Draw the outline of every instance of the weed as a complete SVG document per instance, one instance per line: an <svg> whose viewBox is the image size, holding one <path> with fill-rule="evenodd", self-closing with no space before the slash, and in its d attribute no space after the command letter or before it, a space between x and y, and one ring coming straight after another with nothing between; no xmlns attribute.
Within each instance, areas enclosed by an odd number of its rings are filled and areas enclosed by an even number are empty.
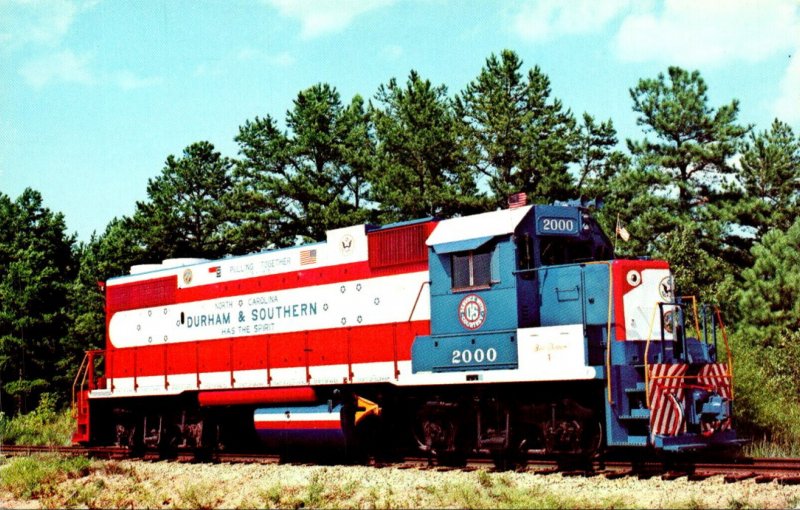
<svg viewBox="0 0 800 510"><path fill-rule="evenodd" d="M55 493L54 489L58 483L66 479L78 478L88 474L91 462L85 457L65 457L50 455L39 455L37 456L13 458L0 472L0 488L6 489L18 498L29 499Z"/></svg>
<svg viewBox="0 0 800 510"><path fill-rule="evenodd" d="M770 439L764 438L752 442L745 446L742 453L746 456L753 457L788 458L795 458L800 457L800 443L797 439L789 438L784 435L779 435Z"/></svg>
<svg viewBox="0 0 800 510"><path fill-rule="evenodd" d="M285 490L282 484L276 484L271 486L264 491L260 494L261 498L266 504L266 506L271 507L278 507L282 500L282 496Z"/></svg>
<svg viewBox="0 0 800 510"><path fill-rule="evenodd" d="M492 507L498 507L518 509L534 508L549 509L588 508L598 507L603 508L617 508L627 506L621 498L616 498L605 500L598 500L586 501L536 486L530 487L520 487L513 483L512 479L505 477L498 477L497 481L503 481L489 491L489 498Z"/></svg>
<svg viewBox="0 0 800 510"><path fill-rule="evenodd" d="M325 486L323 480L325 471L324 469L320 471L315 471L312 475L308 485L306 488L306 496L303 501L305 507L318 508L322 507L325 499Z"/></svg>
<svg viewBox="0 0 800 510"><path fill-rule="evenodd" d="M434 495L437 491L436 487L432 485L424 485L418 488L422 489L421 490L430 495Z"/></svg>
<svg viewBox="0 0 800 510"><path fill-rule="evenodd" d="M114 460L110 460L103 463L100 469L102 473L107 476L135 477L135 472L130 466L121 464L120 462Z"/></svg>
<svg viewBox="0 0 800 510"><path fill-rule="evenodd" d="M52 394L44 393L41 398L39 406L33 411L27 414L10 417L0 412L0 442L4 444L49 445L70 445L72 433L75 427L75 422L69 410L56 411L56 399Z"/></svg>
<svg viewBox="0 0 800 510"><path fill-rule="evenodd" d="M221 503L221 499L215 495L211 484L190 484L183 489L178 491L179 501L176 506L188 508L207 509L215 508Z"/></svg>
<svg viewBox="0 0 800 510"><path fill-rule="evenodd" d="M258 508L259 506L258 502L249 498L245 498L240 501L238 505L233 508L238 509L243 509L241 510L249 509ZM274 507L269 507L272 508Z"/></svg>
<svg viewBox="0 0 800 510"><path fill-rule="evenodd" d="M599 501L598 507L605 508L629 508L630 504L624 498L620 496L613 497Z"/></svg>
<svg viewBox="0 0 800 510"><path fill-rule="evenodd" d="M451 493L454 500L453 503L458 506L465 508L487 508L491 507L491 502L486 496L485 492L471 484L457 484L452 486Z"/></svg>
<svg viewBox="0 0 800 510"><path fill-rule="evenodd" d="M515 484L514 483L512 479L508 473L502 473L496 476L495 475L495 480L501 485L502 485L506 487L511 487Z"/></svg>
<svg viewBox="0 0 800 510"><path fill-rule="evenodd" d="M787 509L788 508L800 508L800 496L793 496L788 499ZM741 508L745 508L743 505L742 507L738 507Z"/></svg>
<svg viewBox="0 0 800 510"><path fill-rule="evenodd" d="M77 479L67 486L54 487L50 493L40 499L41 507L48 508L74 508L79 507L96 508L105 506L97 503L97 499L107 486L102 479L97 479L89 483L81 483Z"/></svg>
<svg viewBox="0 0 800 510"><path fill-rule="evenodd" d="M727 503L727 508L734 510L742 510L749 507L748 503L735 498L730 498ZM793 508L797 508L796 502L790 502L789 507Z"/></svg>
<svg viewBox="0 0 800 510"><path fill-rule="evenodd" d="M491 476L487 471L483 470L479 470L476 475L480 486L489 489L493 487L494 483Z"/></svg>
<svg viewBox="0 0 800 510"><path fill-rule="evenodd" d="M697 510L701 509L705 507L702 501L697 499L693 496L693 498L692 496L688 502L687 507L687 508L691 510Z"/></svg>

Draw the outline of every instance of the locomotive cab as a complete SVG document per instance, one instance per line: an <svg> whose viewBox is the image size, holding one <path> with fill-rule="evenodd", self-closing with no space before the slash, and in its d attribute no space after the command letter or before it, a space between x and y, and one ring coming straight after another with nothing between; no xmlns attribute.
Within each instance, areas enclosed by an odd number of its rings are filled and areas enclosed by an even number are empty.
<svg viewBox="0 0 800 510"><path fill-rule="evenodd" d="M687 325L687 304L674 296L672 276L667 262L656 260L614 260L612 243L586 209L572 204L525 207L442 221L428 239L431 280L431 334L416 338L412 348L412 370L419 379L442 385L473 383L481 388L470 393L477 404L467 404L478 425L476 447L507 457L515 449L553 453L591 453L602 445L683 450L736 443L730 424L732 394L728 366L716 362L718 316L704 312L704 330L697 320ZM443 427L441 416L459 400L451 395L426 403L426 416L437 430ZM455 450L459 446L452 440L438 449ZM436 443L433 437L418 442Z"/></svg>

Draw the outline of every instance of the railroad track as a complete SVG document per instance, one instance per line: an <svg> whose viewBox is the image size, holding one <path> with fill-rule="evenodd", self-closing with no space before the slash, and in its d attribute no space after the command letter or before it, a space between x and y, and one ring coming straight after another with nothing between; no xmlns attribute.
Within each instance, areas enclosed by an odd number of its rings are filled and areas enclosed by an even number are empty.
<svg viewBox="0 0 800 510"><path fill-rule="evenodd" d="M684 477L690 480L701 480L720 475L729 483L752 479L757 483L775 482L786 485L800 485L800 458L757 458L741 457L727 461L705 462L684 462L677 464L650 461L644 462L628 459L617 459L577 466L551 459L531 458L523 471L544 476L554 474L589 477L602 476L611 479L626 477L650 478L659 477L665 480L672 480ZM0 445L0 456L28 456L39 454L83 455L103 459L137 459L147 461L163 460L156 451L147 451L133 458L129 449L120 447L31 446L11 445ZM469 471L481 469L493 470L493 464L490 458L472 458L463 466L439 465L427 458L409 457L397 462L372 462L372 467L385 468L448 471L454 470ZM280 455L255 453L214 452L205 461L223 463L249 463L274 464L282 462ZM167 460L178 462L197 462L194 452L178 452Z"/></svg>

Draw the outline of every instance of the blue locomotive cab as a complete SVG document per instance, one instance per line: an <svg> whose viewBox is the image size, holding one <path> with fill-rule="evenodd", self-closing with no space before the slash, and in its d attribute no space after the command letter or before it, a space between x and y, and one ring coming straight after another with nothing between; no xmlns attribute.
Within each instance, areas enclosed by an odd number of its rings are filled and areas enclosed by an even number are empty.
<svg viewBox="0 0 800 510"><path fill-rule="evenodd" d="M675 451L738 443L731 425L732 388L729 362L717 361L716 319L710 323L687 320L687 303L674 295L672 275L667 261L642 259L614 260L613 245L583 203L527 206L441 221L428 238L431 319L430 334L416 337L411 351L412 371L421 383L455 387L466 383L519 385L504 397L502 389L492 401L507 416L506 435L499 434L502 423L493 428L496 441L513 441L512 415L519 421L515 428L529 445L538 441L547 452L586 451L585 443L596 441L595 419L599 422L606 446L646 446Z"/></svg>
<svg viewBox="0 0 800 510"><path fill-rule="evenodd" d="M431 315L431 335L416 338L412 352L412 368L414 372L438 372L519 369L520 342L518 337L532 328L556 326L580 326L580 343L584 344L582 328L586 324L606 328L608 304L608 259L612 256L611 244L594 220L581 207L555 205L551 206L529 206L442 221L427 241L429 248ZM593 343L579 346L582 368L600 364L597 353L601 342L599 330L592 333Z"/></svg>

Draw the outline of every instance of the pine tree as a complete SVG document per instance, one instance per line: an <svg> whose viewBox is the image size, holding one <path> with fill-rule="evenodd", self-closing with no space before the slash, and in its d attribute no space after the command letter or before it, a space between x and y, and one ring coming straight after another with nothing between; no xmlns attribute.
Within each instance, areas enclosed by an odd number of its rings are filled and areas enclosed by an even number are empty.
<svg viewBox="0 0 800 510"><path fill-rule="evenodd" d="M155 261L147 251L146 247L138 237L138 232L130 218L115 218L110 221L102 235L93 234L88 242L80 243L75 251L79 266L76 278L70 285L69 294L69 303L70 326L68 338L76 353L91 349L102 349L105 344L105 307L104 284L110 278L127 274L132 266ZM74 373L81 359L70 359L63 368L65 372Z"/></svg>
<svg viewBox="0 0 800 510"><path fill-rule="evenodd" d="M67 328L68 287L76 272L72 249L75 237L67 235L63 216L44 207L41 193L27 188L13 203L6 195L0 194L0 297L0 381L5 411L26 411L35 406L39 396L44 392L60 391L63 395L71 381L64 372L52 368L70 354L64 340Z"/></svg>
<svg viewBox="0 0 800 510"><path fill-rule="evenodd" d="M261 234L265 245L283 246L295 243L298 239L311 240L324 239L326 230L364 222L370 215L363 202L365 191L365 167L369 166L370 154L373 150L362 99L358 96L345 108L336 89L326 84L318 84L299 93L286 117L287 132L282 132L273 118L269 116L248 121L240 129L236 139L243 157L237 168L237 197L252 199L253 213L242 215L239 228ZM269 225L267 232L252 223Z"/></svg>
<svg viewBox="0 0 800 510"><path fill-rule="evenodd" d="M576 123L570 111L564 109L560 100L551 97L550 80L538 66L530 69L525 76L521 71L523 63L515 53L504 49L499 58L492 53L479 75L456 97L455 110L467 127L465 143L469 149L473 169L487 179L495 206L505 206L507 197L516 192L523 191L536 201L550 202L574 197L576 188L567 167L576 160L575 147L577 140Z"/></svg>
<svg viewBox="0 0 800 510"><path fill-rule="evenodd" d="M616 149L618 141L616 131L611 120L597 123L591 115L584 113L582 118L583 122L578 126L577 139L575 153L577 158L578 180L576 187L579 194L590 198L604 198L609 192L609 181L629 164L629 159L623 153Z"/></svg>
<svg viewBox="0 0 800 510"><path fill-rule="evenodd" d="M204 141L194 143L184 149L182 157L168 156L160 175L148 180L147 190L148 200L137 203L132 225L150 256L156 260L174 257L218 258L230 251L224 233L230 220L227 201L232 187L231 169L234 163L215 151L213 144Z"/></svg>
<svg viewBox="0 0 800 510"><path fill-rule="evenodd" d="M728 278L737 255L725 240L731 224L724 212L733 198L730 183L736 171L731 162L749 128L736 124L739 103L735 100L716 109L708 105L707 86L698 71L689 72L677 67L669 67L667 76L660 73L656 79L642 79L630 92L639 125L643 126L646 135L654 135L655 139L646 138L640 141L627 140L627 145L633 157L633 169L620 175L612 185L616 212L629 225L631 233L647 254L673 260L679 290L697 292L704 298L727 299Z"/></svg>
<svg viewBox="0 0 800 510"><path fill-rule="evenodd" d="M677 194L677 211L694 216L697 209L714 198L724 188L724 176L735 172L729 161L741 146L742 141L749 128L736 124L739 108L737 99L716 109L708 105L707 86L698 71L689 72L678 67L669 67L667 77L660 73L656 79L642 79L630 92L634 105L633 109L638 115L637 124L644 127L645 134L655 134L655 142L647 138L637 142L628 140L628 147L631 153L645 164L669 177L671 187Z"/></svg>
<svg viewBox="0 0 800 510"><path fill-rule="evenodd" d="M400 85L394 77L385 85L381 85L375 97L376 103L371 110L377 138L377 163L370 176L371 188L371 199L379 204L383 222L432 216L450 217L479 210L484 205L466 161L464 152L459 140L461 127L455 115L445 86L433 86L429 80L422 79L417 72L411 70L405 86Z"/></svg>
<svg viewBox="0 0 800 510"><path fill-rule="evenodd" d="M797 396L800 391L800 369L797 360L800 355L800 302L796 298L800 290L800 220L796 220L788 230L771 229L752 247L753 266L742 271L742 281L734 295L738 300L738 322L733 339L735 348L738 419L750 428L773 434L779 439L795 441L800 433L797 418L800 414Z"/></svg>
<svg viewBox="0 0 800 510"><path fill-rule="evenodd" d="M739 181L742 187L743 196L736 209L739 225L751 229L740 236L743 249L749 249L753 240L761 239L771 229L787 230L800 214L800 137L796 136L788 124L775 119L769 130L751 135L739 161L741 168L739 175Z"/></svg>

